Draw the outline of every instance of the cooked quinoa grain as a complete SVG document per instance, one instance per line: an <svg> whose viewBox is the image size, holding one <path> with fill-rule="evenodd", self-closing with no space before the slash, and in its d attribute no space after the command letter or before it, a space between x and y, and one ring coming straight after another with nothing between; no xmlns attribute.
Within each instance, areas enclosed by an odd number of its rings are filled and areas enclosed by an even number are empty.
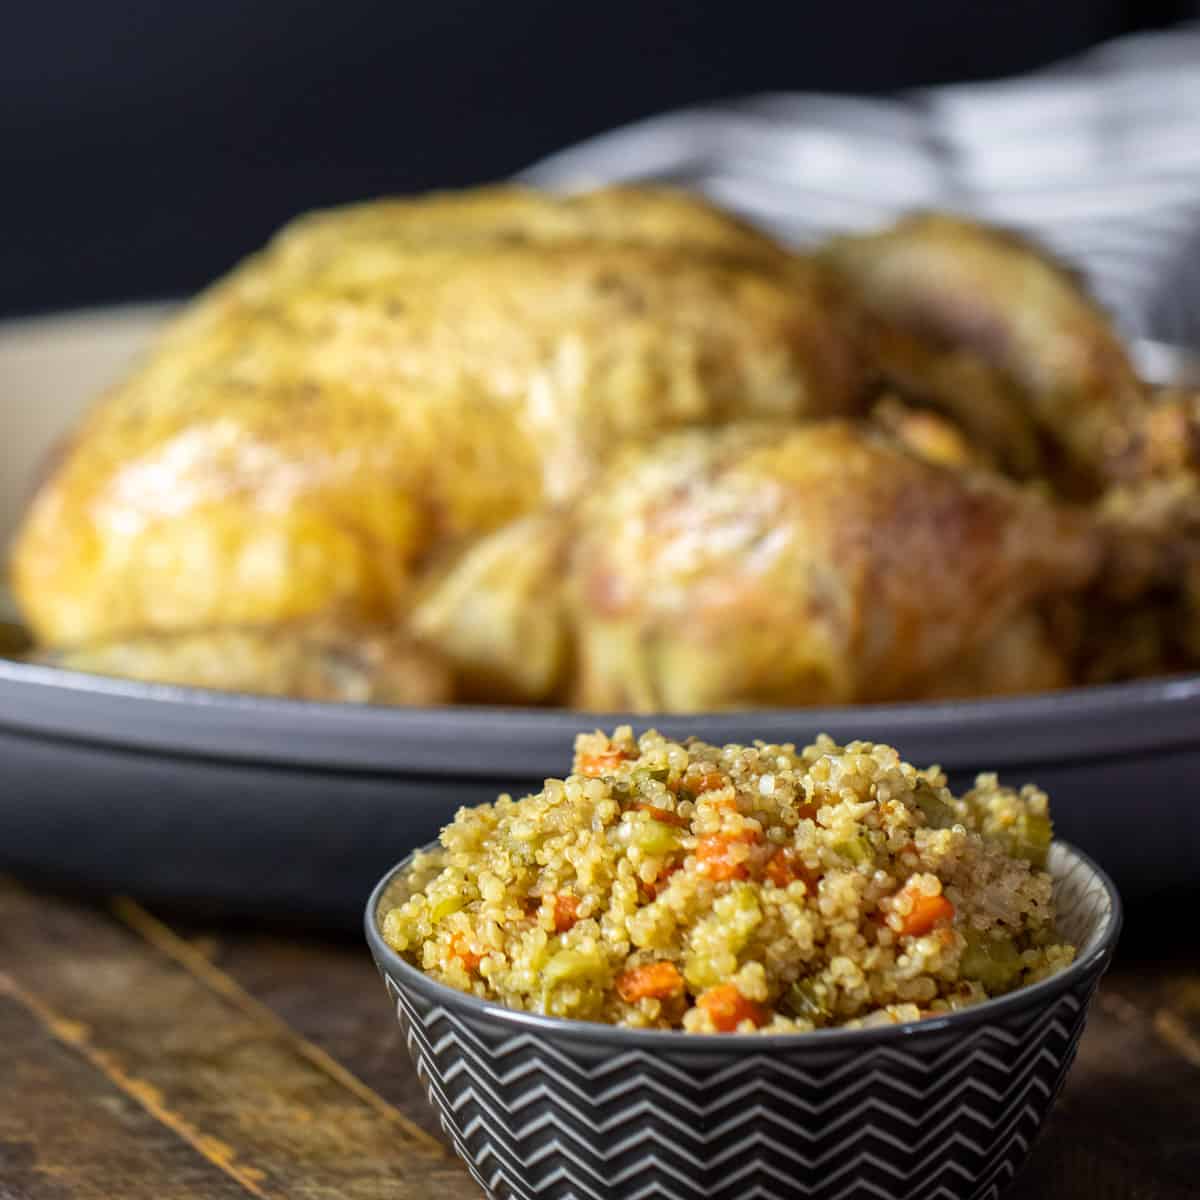
<svg viewBox="0 0 1200 1200"><path fill-rule="evenodd" d="M954 797L938 767L918 771L889 746L858 742L842 747L825 736L798 752L793 745L713 746L696 741L677 742L623 728L577 737L572 775L548 782L538 794L462 810L442 832L438 849L417 854L381 924L386 942L415 965L441 982L516 1009L635 1027L708 1032L785 1032L908 1021L957 1009L1048 976L1070 963L1075 950L1055 934L1051 879L1042 869L1051 834L1047 797L1033 786L1014 791L983 774L963 797Z"/></svg>

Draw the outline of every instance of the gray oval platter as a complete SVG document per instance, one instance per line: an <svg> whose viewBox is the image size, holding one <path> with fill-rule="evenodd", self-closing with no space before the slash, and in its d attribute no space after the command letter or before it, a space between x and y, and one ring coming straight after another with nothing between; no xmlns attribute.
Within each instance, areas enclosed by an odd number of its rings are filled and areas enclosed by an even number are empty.
<svg viewBox="0 0 1200 1200"><path fill-rule="evenodd" d="M732 713L658 719L545 710L458 708L408 710L312 704L110 680L0 659L0 869L97 889L130 891L148 899L239 913L275 913L314 923L352 926L373 881L408 850L432 839L458 806L490 800L500 791L526 791L566 769L576 731L623 722L722 741L809 739L818 732L891 741L917 763L940 762L960 784L981 770L997 769L1008 783L1034 780L1051 791L1059 834L1097 856L1127 894L1147 896L1190 886L1200 867L1200 808L1189 793L1200 768L1200 675L1014 699ZM165 310L141 307L12 323L0 331L0 442L0 537L7 541L37 462L83 407L151 337ZM1161 346L1139 349L1147 375L1193 379L1194 364Z"/></svg>

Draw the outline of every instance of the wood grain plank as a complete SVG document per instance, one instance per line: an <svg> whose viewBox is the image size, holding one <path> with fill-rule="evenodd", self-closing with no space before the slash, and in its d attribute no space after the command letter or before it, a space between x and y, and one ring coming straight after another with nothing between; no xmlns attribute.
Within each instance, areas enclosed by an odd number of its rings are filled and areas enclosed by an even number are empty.
<svg viewBox="0 0 1200 1200"><path fill-rule="evenodd" d="M1177 963L1132 963L1115 969L1105 980L1094 1004L1074 1070L1020 1187L1021 1196L1094 1200L1186 1200L1196 1197L1200 1174L1200 1070L1160 1035L1155 1016L1182 970Z"/></svg>
<svg viewBox="0 0 1200 1200"><path fill-rule="evenodd" d="M39 1015L9 991L0 996L0 1198L7 1200L189 1200L246 1200L250 1195L236 1179L187 1144L64 1042Z"/></svg>
<svg viewBox="0 0 1200 1200"><path fill-rule="evenodd" d="M153 946L177 962L213 990L262 1025L273 1029L303 1058L398 1128L402 1137L413 1140L427 1150L439 1155L445 1147L344 1065L339 1057L299 1032L295 1025L256 997L214 962L215 943L198 945L177 933L129 898L119 897L110 906L116 916ZM377 1033L390 1038L399 1028L391 1018L390 1007L383 1000L384 992L377 978L369 991L376 997L379 1016L373 1025ZM308 964L313 982L320 982L322 1010L330 1012L331 981L329 977L330 958L327 953L322 956L320 966L310 960ZM357 956L364 968L369 960L364 953ZM348 1002L351 996L344 992L340 998Z"/></svg>
<svg viewBox="0 0 1200 1200"><path fill-rule="evenodd" d="M1200 971L1184 968L1166 973L1160 999L1161 1003L1155 1013L1155 1027L1159 1037L1169 1045L1173 1051L1194 1067L1200 1068Z"/></svg>
<svg viewBox="0 0 1200 1200"><path fill-rule="evenodd" d="M283 938L260 933L204 937L204 942L213 961L296 1030L353 1070L356 1076L436 1138L443 1137L436 1117L411 1066L398 1023L394 1019L374 965L360 943L333 943L294 937Z"/></svg>
<svg viewBox="0 0 1200 1200"><path fill-rule="evenodd" d="M61 1033L81 1057L181 1141L210 1154L248 1195L295 1200L401 1200L407 1197L478 1197L479 1191L451 1157L403 1115L307 1047L301 1037L223 978L198 951L193 961L169 941L89 909L1 883L0 922L4 970L12 980L10 991ZM0 1093L0 1110L18 1102ZM383 1003L379 1024L388 1017Z"/></svg>

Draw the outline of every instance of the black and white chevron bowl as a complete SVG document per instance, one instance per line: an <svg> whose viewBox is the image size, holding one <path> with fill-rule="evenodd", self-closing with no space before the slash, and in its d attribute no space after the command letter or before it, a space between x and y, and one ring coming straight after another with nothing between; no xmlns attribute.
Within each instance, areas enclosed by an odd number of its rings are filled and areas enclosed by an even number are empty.
<svg viewBox="0 0 1200 1200"><path fill-rule="evenodd" d="M692 1035L663 1031L634 1031L515 1012L440 985L391 952L377 931L380 908L401 864L380 883L367 905L366 936L395 1008L413 1064L449 1140L487 1195L498 1198L728 1200L809 1197L825 1200L958 1200L997 1197L1019 1170L1067 1075L1083 1030L1090 1000L1115 946L1122 917L1112 882L1081 851L1057 842L1050 851L1061 929L1081 950L1072 966L1052 979L942 1019L882 1028L789 1035Z"/></svg>

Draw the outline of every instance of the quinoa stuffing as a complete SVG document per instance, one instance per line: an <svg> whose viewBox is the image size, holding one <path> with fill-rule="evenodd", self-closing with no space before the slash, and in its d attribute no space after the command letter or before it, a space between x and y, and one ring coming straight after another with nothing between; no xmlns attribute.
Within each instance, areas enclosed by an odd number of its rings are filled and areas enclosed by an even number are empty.
<svg viewBox="0 0 1200 1200"><path fill-rule="evenodd" d="M1069 964L1076 951L1056 934L1051 878L1043 868L1052 833L1046 794L1031 785L1013 791L986 774L962 797L953 796L939 767L917 770L889 746L859 741L843 747L824 736L799 752L793 745L715 746L621 729L577 737L572 774L531 796L460 810L434 850L416 854L381 921L384 940L412 964L445 984L520 1010L641 1028L778 1033L912 1021L956 1010L1049 976Z"/></svg>

